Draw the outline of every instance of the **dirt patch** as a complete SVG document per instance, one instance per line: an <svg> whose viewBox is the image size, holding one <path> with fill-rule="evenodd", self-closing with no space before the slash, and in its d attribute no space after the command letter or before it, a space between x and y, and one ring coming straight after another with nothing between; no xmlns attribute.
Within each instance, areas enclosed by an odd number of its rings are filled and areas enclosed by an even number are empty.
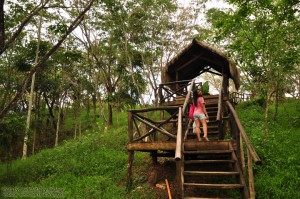
<svg viewBox="0 0 300 199"><path fill-rule="evenodd" d="M166 178L167 179L169 184L171 195L173 199L179 198L179 194L178 189L176 182L176 162L175 164L174 158L160 158L157 165L152 165L149 167L148 178L148 184L155 190L156 196L157 199L164 199L169 198L168 193L166 182Z"/></svg>

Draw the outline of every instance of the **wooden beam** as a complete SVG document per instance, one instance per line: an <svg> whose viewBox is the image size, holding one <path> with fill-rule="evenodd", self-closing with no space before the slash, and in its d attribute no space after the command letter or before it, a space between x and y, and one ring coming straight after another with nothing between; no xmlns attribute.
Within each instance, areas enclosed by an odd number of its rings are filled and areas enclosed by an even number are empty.
<svg viewBox="0 0 300 199"><path fill-rule="evenodd" d="M187 62L183 65L176 69L176 73L177 72L185 67L195 61L201 57L202 57L202 54L201 54L199 55L198 55L192 59Z"/></svg>
<svg viewBox="0 0 300 199"><path fill-rule="evenodd" d="M175 81L170 82L166 83L162 83L159 85L171 85L181 83L189 83L192 79L191 80L187 80Z"/></svg>
<svg viewBox="0 0 300 199"><path fill-rule="evenodd" d="M178 160L180 160L182 155L182 108L180 107L179 106L178 122L177 134L176 145L175 159Z"/></svg>
<svg viewBox="0 0 300 199"><path fill-rule="evenodd" d="M178 109L178 107L177 107L162 106L158 107L147 108L141 109L132 109L127 111L134 113L145 112L152 111L163 110L167 110Z"/></svg>
<svg viewBox="0 0 300 199"><path fill-rule="evenodd" d="M147 150L151 151L152 150L175 150L176 148L176 143L174 142L151 142L149 143L129 143L127 146L127 150L134 150L138 151Z"/></svg>

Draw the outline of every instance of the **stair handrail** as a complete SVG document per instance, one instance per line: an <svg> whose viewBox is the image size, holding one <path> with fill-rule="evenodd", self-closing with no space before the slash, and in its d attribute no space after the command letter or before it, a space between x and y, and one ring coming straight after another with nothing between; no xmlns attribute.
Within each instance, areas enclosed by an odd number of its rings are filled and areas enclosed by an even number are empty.
<svg viewBox="0 0 300 199"><path fill-rule="evenodd" d="M261 161L259 157L251 143L244 129L236 112L231 103L227 99L226 103L229 109L233 116L238 128L241 135L245 142L246 146L249 151L251 156L256 164L261 164Z"/></svg>
<svg viewBox="0 0 300 199"><path fill-rule="evenodd" d="M182 132L182 116L185 112L186 108L191 97L191 94L195 80L194 78L191 82L190 87L186 96L185 99L182 109L181 107L179 107L178 120L178 125L177 134L176 145L175 158L176 160L180 160L182 155L182 146L183 142L182 137L183 139ZM187 127L188 129L188 124Z"/></svg>
<svg viewBox="0 0 300 199"><path fill-rule="evenodd" d="M176 145L175 160L180 160L182 156L182 107L179 107L178 118L178 125L176 141Z"/></svg>
<svg viewBox="0 0 300 199"><path fill-rule="evenodd" d="M179 184L181 195L183 192L183 185L184 181L183 176L183 169L184 171L183 164L183 157L182 159L183 153L183 140L184 138L182 132L183 125L182 124L183 118L183 114L187 113L186 112L186 109L188 105L188 103L191 98L191 94L194 84L195 80L193 79L190 84L190 87L184 101L183 107L179 107L178 116L178 125L176 141L176 148L175 155L177 176L178 186ZM189 126L189 125L186 125L188 130Z"/></svg>
<svg viewBox="0 0 300 199"><path fill-rule="evenodd" d="M255 199L255 190L253 170L252 159L253 159L256 165L262 164L261 163L261 161L250 141L244 129L236 112L230 101L226 100L226 103L232 115L238 129L241 136L238 136L237 145L238 146L237 151L241 154L240 158L242 166L243 172L244 174L245 170L245 162L243 146L243 139L247 148L247 154L248 158L247 165L248 170L249 190L249 195L251 199Z"/></svg>
<svg viewBox="0 0 300 199"><path fill-rule="evenodd" d="M217 121L221 121L222 119L222 112L223 106L222 108L223 102L222 104L223 96L223 91L222 93L223 89L221 85L220 88L218 102L218 110L216 119Z"/></svg>
<svg viewBox="0 0 300 199"><path fill-rule="evenodd" d="M194 82L195 84L195 80L194 78L191 82L190 87L187 94L183 105L183 109L182 110L184 114L186 109L186 108L190 99L191 99L191 93L193 88Z"/></svg>

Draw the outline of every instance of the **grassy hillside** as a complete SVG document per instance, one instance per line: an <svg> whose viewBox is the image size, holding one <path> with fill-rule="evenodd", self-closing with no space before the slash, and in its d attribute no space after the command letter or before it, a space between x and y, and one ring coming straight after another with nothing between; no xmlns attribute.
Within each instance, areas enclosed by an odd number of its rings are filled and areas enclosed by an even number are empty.
<svg viewBox="0 0 300 199"><path fill-rule="evenodd" d="M256 197L260 199L289 199L300 198L300 193L299 189L300 183L299 170L300 172L300 166L299 162L300 158L299 148L300 136L300 100L291 100L280 105L278 112L278 116L276 120L274 120L275 108L271 105L270 112L270 118L269 129L266 141L263 140L264 126L264 109L254 103L247 103L241 104L238 108L238 113L242 121L242 123L256 150L262 161L262 165L254 167L255 181Z"/></svg>
<svg viewBox="0 0 300 199"><path fill-rule="evenodd" d="M125 112L118 125L110 128L106 131L92 132L86 132L79 140L73 141L68 141L53 149L44 150L24 161L17 160L8 165L4 164L0 165L0 177L1 191L3 196L4 191L22 195L14 190L20 190L24 192L27 190L33 191L29 187L39 187L36 192L40 192L42 189L50 191L55 188L67 198L105 198L109 199L114 198L154 198L154 194L149 189L144 188L147 183L137 178L134 182L134 186L139 188L127 194L126 187L127 164L128 158L126 149L127 137L127 115ZM147 164L145 164L145 154L140 153L135 156L135 167L139 167L139 172L144 172L147 168Z"/></svg>
<svg viewBox="0 0 300 199"><path fill-rule="evenodd" d="M127 137L127 113L120 113L118 122L106 131L100 130L96 132L85 132L83 136L78 140L68 141L53 149L44 150L33 156L29 157L26 161L19 160L13 161L10 165L4 164L0 165L0 189L2 194L10 192L14 194L24 194L24 192L30 190L32 194L41 192L41 190L62 193L65 198L101 198L105 199L118 198L122 199L127 198L163 198L159 196L158 189L149 186L147 182L150 160L147 153L135 153L133 188L129 193L126 189L127 159L128 158L126 149ZM299 113L300 109L299 101L291 101L282 105L279 110L278 121L272 120L266 142L263 141L264 116L264 109L253 103L247 103L241 104L238 108L239 114L245 129L257 151L261 159L263 164L254 168L255 175L256 193L257 198L265 199L290 198L300 198L298 187L300 186L299 172L300 168L299 163L300 156L298 151L299 147L300 119ZM271 106L271 118L275 109ZM33 192L31 188L36 188L36 192Z"/></svg>

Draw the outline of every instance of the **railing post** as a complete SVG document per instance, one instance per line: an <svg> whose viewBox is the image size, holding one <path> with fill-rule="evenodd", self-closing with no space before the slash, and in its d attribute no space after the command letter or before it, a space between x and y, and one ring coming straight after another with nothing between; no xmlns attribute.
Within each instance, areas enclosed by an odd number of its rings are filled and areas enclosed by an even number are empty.
<svg viewBox="0 0 300 199"><path fill-rule="evenodd" d="M133 150L129 150L128 153L128 166L127 183L127 187L130 189L132 185L132 166L134 158L134 152ZM129 111L128 114L128 130L129 142L131 143L133 140L133 113Z"/></svg>
<svg viewBox="0 0 300 199"><path fill-rule="evenodd" d="M182 107L179 107L178 120L178 127L177 131L176 148L175 154L176 166L176 174L177 182L179 189L179 195L182 196L183 196L183 164L182 153L183 153L182 149L183 145L182 138Z"/></svg>
<svg viewBox="0 0 300 199"><path fill-rule="evenodd" d="M245 159L244 152L243 143L242 136L240 136L240 152L241 156L242 170L243 174L245 174Z"/></svg>
<svg viewBox="0 0 300 199"><path fill-rule="evenodd" d="M163 94L162 93L162 89L163 85L161 84L159 84L159 91L158 89L159 97L159 101L160 103L164 102Z"/></svg>
<svg viewBox="0 0 300 199"><path fill-rule="evenodd" d="M254 181L252 161L252 157L248 149L247 148L248 164L248 169L249 183L250 199L255 199L255 194Z"/></svg>

